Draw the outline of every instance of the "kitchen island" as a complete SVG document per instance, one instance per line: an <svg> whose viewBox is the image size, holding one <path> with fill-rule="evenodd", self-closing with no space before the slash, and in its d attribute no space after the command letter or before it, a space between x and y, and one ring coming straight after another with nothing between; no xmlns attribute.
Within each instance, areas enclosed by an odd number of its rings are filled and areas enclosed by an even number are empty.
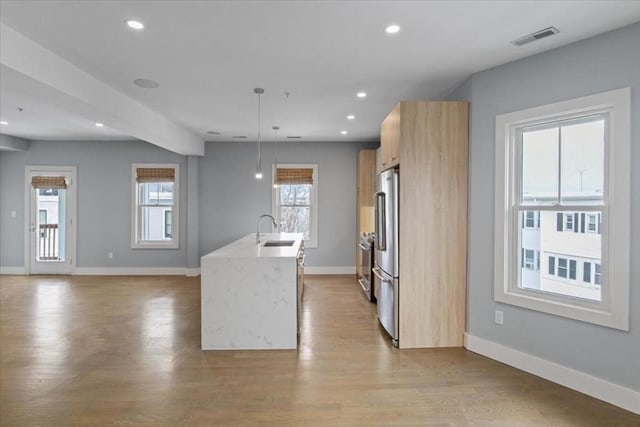
<svg viewBox="0 0 640 427"><path fill-rule="evenodd" d="M298 258L303 247L303 235L299 233L271 233L261 234L261 242L256 244L256 233L246 236L201 258L201 346L203 350L224 349L296 349L297 343L299 294L298 289Z"/></svg>

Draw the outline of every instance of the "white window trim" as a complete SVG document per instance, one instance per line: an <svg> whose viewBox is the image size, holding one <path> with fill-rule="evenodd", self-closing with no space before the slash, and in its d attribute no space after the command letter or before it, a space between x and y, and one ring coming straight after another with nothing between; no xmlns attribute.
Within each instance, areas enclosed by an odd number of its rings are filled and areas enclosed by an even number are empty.
<svg viewBox="0 0 640 427"><path fill-rule="evenodd" d="M277 166L280 168L302 168L313 169L313 182L311 194L311 209L310 213L311 217L311 240L305 240L304 244L305 248L318 248L318 185L318 164L278 163ZM278 224L279 222L279 216L277 198L277 188L272 186L272 214ZM275 184L276 171L276 164L272 164L272 184Z"/></svg>
<svg viewBox="0 0 640 427"><path fill-rule="evenodd" d="M624 88L496 116L495 175L494 295L496 301L586 322L628 331L629 325L630 249L629 231L630 227L630 163L631 131L630 88ZM517 283L517 227L513 223L514 189L509 186L510 182L517 182L514 169L515 149L513 145L515 129L526 123L559 120L565 117L595 111L609 113L608 158L605 158L605 180L607 187L606 214L602 219L603 241L602 266L601 283L608 284L607 290L603 289L603 301L599 303L590 303L570 297L559 297L544 293L518 288Z"/></svg>
<svg viewBox="0 0 640 427"><path fill-rule="evenodd" d="M131 220L131 249L179 249L179 164L141 163L134 163L132 166L132 202L131 211L132 215ZM142 242L138 241L138 228L139 222L137 205L138 195L138 189L136 179L136 168L175 168L175 173L174 190L172 212L172 239L164 241L152 241Z"/></svg>

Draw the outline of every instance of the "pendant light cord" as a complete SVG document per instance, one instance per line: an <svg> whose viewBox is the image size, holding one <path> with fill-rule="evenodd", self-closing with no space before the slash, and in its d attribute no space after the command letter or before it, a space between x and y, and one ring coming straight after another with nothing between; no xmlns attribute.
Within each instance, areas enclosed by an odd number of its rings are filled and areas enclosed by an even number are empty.
<svg viewBox="0 0 640 427"><path fill-rule="evenodd" d="M261 162L261 96L264 92L264 89L260 88L255 88L254 91L258 96L258 149L256 169L256 176L255 174L256 179L262 179Z"/></svg>

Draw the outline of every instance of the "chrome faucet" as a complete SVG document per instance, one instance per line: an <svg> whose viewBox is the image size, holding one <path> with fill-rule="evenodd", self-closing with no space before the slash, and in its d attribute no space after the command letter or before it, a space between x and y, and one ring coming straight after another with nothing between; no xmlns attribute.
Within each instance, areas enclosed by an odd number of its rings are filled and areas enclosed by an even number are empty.
<svg viewBox="0 0 640 427"><path fill-rule="evenodd" d="M277 224L275 219L272 215L266 214L262 214L262 215L258 217L257 221L256 242L257 244L260 243L260 230L259 228L261 219L265 217L268 217L272 219L273 226L276 230L277 228Z"/></svg>

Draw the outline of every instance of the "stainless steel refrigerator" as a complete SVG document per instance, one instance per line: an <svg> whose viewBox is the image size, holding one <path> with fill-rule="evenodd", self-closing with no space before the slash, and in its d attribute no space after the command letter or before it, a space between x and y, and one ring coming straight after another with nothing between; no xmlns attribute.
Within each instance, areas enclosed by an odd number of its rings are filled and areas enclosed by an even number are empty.
<svg viewBox="0 0 640 427"><path fill-rule="evenodd" d="M374 285L377 292L377 304L378 318L381 324L391 337L393 345L398 346L399 333L398 320L398 306L399 284L398 235L399 206L398 201L399 191L399 169L390 169L379 174L376 179L375 212L375 252Z"/></svg>

